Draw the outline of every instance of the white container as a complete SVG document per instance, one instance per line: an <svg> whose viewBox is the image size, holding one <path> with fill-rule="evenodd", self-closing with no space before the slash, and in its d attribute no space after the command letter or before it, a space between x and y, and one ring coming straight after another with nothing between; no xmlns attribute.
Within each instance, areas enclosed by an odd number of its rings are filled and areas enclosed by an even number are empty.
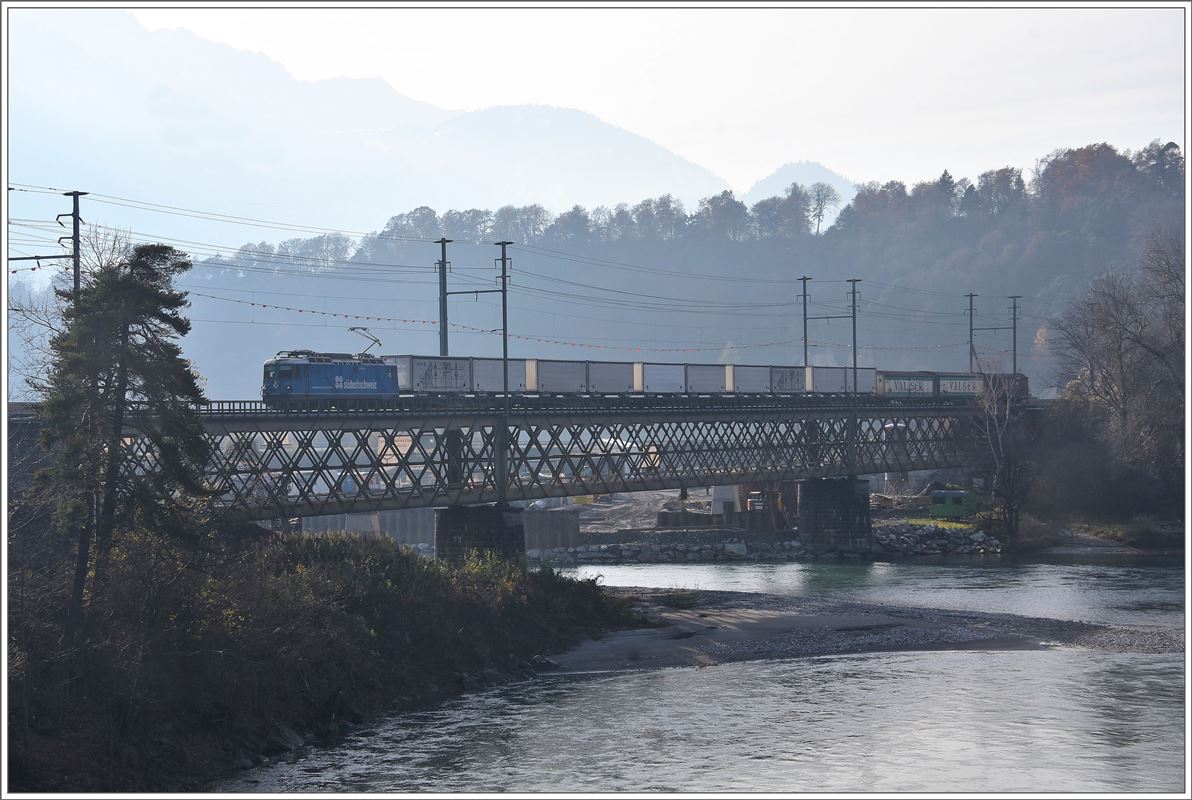
<svg viewBox="0 0 1192 800"><path fill-rule="evenodd" d="M410 360L410 375L409 384L415 393L463 393L469 391L471 386L471 359L466 358L413 356ZM401 378L399 373L399 387Z"/></svg>
<svg viewBox="0 0 1192 800"><path fill-rule="evenodd" d="M405 394L412 393L413 389L411 383L411 366L412 356L384 355L381 359L387 364L394 365L397 370L397 381L399 394Z"/></svg>
<svg viewBox="0 0 1192 800"><path fill-rule="evenodd" d="M536 363L536 374L537 382L536 391L543 393L551 393L574 394L587 392L587 363L582 361L567 361L538 359Z"/></svg>
<svg viewBox="0 0 1192 800"><path fill-rule="evenodd" d="M842 367L809 366L806 368L807 374L807 392L821 394L835 394L847 392L847 384L846 369Z"/></svg>
<svg viewBox="0 0 1192 800"><path fill-rule="evenodd" d="M934 379L933 375L916 372L883 372L880 377L878 388L883 396L933 397L934 393Z"/></svg>
<svg viewBox="0 0 1192 800"><path fill-rule="evenodd" d="M733 393L756 394L765 394L771 392L771 366L729 365Z"/></svg>
<svg viewBox="0 0 1192 800"><path fill-rule="evenodd" d="M504 389L504 385L502 373L502 360L491 358L472 358L472 390L476 392L493 393L501 393ZM509 359L509 392L526 392L526 361L522 359Z"/></svg>
<svg viewBox="0 0 1192 800"><path fill-rule="evenodd" d="M790 394L803 393L806 389L806 369L802 367L776 366L770 368L770 380L772 392L780 394Z"/></svg>
<svg viewBox="0 0 1192 800"><path fill-rule="evenodd" d="M690 393L721 393L725 391L727 385L732 385L726 383L727 372L726 365L686 364L686 391Z"/></svg>
<svg viewBox="0 0 1192 800"><path fill-rule="evenodd" d="M959 376L939 377L939 390L940 396L959 396L974 397L980 394L981 380L978 375L957 375Z"/></svg>
<svg viewBox="0 0 1192 800"><path fill-rule="evenodd" d="M630 362L610 362L588 361L588 391L595 393L623 394L634 391L634 364Z"/></svg>
<svg viewBox="0 0 1192 800"><path fill-rule="evenodd" d="M662 364L642 363L643 380L641 391L651 394L681 394L686 392L686 364Z"/></svg>
<svg viewBox="0 0 1192 800"><path fill-rule="evenodd" d="M856 371L856 379L858 386L856 390L858 394L874 394L876 391L876 369L872 368L862 368L858 367ZM853 391L853 370L850 366L846 368L846 385L848 391Z"/></svg>
<svg viewBox="0 0 1192 800"><path fill-rule="evenodd" d="M719 486L712 486L711 514L733 513L739 510L739 487L735 485Z"/></svg>

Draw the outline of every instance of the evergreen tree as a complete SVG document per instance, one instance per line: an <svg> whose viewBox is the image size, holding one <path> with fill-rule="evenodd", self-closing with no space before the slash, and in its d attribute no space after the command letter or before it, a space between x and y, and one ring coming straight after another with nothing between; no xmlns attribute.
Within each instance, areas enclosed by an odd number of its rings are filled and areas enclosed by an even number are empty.
<svg viewBox="0 0 1192 800"><path fill-rule="evenodd" d="M69 607L70 629L78 621L95 543L93 594L101 593L113 538L121 528L137 525L166 536L191 531L193 498L206 494L200 479L209 452L195 407L204 400L197 378L182 354L177 339L189 331L191 323L178 312L187 305L186 293L173 290L172 280L192 266L183 254L166 245L140 245L119 262L98 269L79 292L64 292L63 330L51 340L52 362L43 409L43 438L52 451L51 465L40 475L54 499L56 521L63 529L77 532L78 551ZM129 463L124 460L125 443L139 437L148 444L153 463Z"/></svg>

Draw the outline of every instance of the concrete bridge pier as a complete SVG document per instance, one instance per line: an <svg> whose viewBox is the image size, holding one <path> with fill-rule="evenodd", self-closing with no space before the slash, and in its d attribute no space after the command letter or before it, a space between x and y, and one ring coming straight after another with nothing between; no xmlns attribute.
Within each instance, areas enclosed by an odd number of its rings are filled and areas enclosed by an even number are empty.
<svg viewBox="0 0 1192 800"><path fill-rule="evenodd" d="M506 560L516 561L525 558L525 535L520 512L502 512L495 506L462 506L435 509L434 544L436 557L453 564L461 564L471 550L489 551Z"/></svg>
<svg viewBox="0 0 1192 800"><path fill-rule="evenodd" d="M868 480L853 478L817 478L801 480L798 484L798 522L801 539L809 550L816 553L824 553L832 551L866 553L871 549L872 543Z"/></svg>

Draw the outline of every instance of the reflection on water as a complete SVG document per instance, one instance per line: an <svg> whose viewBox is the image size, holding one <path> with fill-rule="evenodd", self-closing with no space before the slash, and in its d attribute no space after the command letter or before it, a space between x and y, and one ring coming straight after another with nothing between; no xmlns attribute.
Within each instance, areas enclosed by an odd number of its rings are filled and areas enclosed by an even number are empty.
<svg viewBox="0 0 1192 800"><path fill-rule="evenodd" d="M909 652L830 657L584 677L548 677L459 698L434 711L396 716L334 748L310 749L216 787L216 791L806 791L964 791L1179 792L1184 782L1183 655L1114 654L1061 648L1053 651ZM584 578L600 573L609 584L741 590L1123 623L1183 626L1183 568L1140 563L1099 565L1021 564L975 560L934 564L844 563L604 566L577 570Z"/></svg>
<svg viewBox="0 0 1192 800"><path fill-rule="evenodd" d="M1074 564L1007 563L992 559L953 560L945 563L877 562L810 562L689 565L652 564L583 566L565 572L586 578L600 575L604 584L762 592L800 596L822 595L844 600L1003 613L1097 622L1183 626L1184 622L1184 577L1182 565L1157 565L1144 563Z"/></svg>
<svg viewBox="0 0 1192 800"><path fill-rule="evenodd" d="M1182 657L1114 655L1076 651L884 653L589 677L548 678L461 698L435 711L393 717L374 734L253 771L218 788L222 791L893 791L1180 791L1183 782Z"/></svg>

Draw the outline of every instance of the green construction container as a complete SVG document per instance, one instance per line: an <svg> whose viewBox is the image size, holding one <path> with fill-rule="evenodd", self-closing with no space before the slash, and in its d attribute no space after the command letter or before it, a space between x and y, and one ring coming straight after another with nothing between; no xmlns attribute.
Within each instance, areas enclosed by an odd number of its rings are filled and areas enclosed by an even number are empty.
<svg viewBox="0 0 1192 800"><path fill-rule="evenodd" d="M976 496L971 492L963 490L935 490L930 493L931 502L929 515L933 518L965 518L974 516L977 511L977 505Z"/></svg>

